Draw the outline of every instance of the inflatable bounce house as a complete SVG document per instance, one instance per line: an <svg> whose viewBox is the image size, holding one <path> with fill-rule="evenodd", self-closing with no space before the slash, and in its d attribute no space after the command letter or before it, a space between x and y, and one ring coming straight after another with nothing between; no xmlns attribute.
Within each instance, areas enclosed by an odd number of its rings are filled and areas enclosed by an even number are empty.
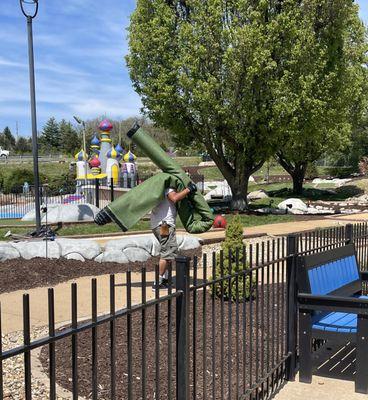
<svg viewBox="0 0 368 400"><path fill-rule="evenodd" d="M131 151L125 152L120 144L113 146L110 136L113 126L110 121L105 119L99 125L99 132L97 132L91 141L90 149L90 156L82 150L75 155L77 171L76 181L77 179L77 188L81 188L84 185L89 185L96 179L100 179L100 182L108 186L112 185L116 187L127 188L131 188L137 186L137 178L138 172L136 162L136 157Z"/></svg>

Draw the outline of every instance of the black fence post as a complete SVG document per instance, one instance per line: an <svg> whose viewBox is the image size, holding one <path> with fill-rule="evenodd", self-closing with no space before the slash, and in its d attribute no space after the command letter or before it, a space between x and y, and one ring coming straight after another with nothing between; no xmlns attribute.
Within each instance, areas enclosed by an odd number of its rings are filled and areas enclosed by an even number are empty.
<svg viewBox="0 0 368 400"><path fill-rule="evenodd" d="M182 294L176 298L176 380L176 400L189 400L189 323L190 279L189 267L190 263L190 258L181 256L176 258L176 291L182 291Z"/></svg>
<svg viewBox="0 0 368 400"><path fill-rule="evenodd" d="M346 244L350 244L353 243L354 239L353 234L353 224L347 224L345 227L345 234Z"/></svg>
<svg viewBox="0 0 368 400"><path fill-rule="evenodd" d="M295 380L296 368L296 360L297 356L296 352L297 342L297 302L296 267L296 261L297 259L295 255L297 252L297 235L292 234L287 236L287 296L288 300L287 305L287 351L290 355L287 361L286 370L286 379L290 381Z"/></svg>
<svg viewBox="0 0 368 400"><path fill-rule="evenodd" d="M95 204L98 209L99 207L99 179L95 179Z"/></svg>
<svg viewBox="0 0 368 400"><path fill-rule="evenodd" d="M110 200L111 202L114 201L114 180L112 177L110 180Z"/></svg>

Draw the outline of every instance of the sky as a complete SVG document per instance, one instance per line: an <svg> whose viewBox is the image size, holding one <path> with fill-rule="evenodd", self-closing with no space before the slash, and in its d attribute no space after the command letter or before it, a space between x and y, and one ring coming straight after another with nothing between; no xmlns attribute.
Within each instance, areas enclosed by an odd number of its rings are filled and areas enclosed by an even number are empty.
<svg viewBox="0 0 368 400"><path fill-rule="evenodd" d="M135 0L62 0L39 0L39 12L33 23L36 78L37 120L39 131L51 115L58 119L72 120L74 114L85 120L106 114L113 118L124 118L139 115L141 105L139 97L133 90L124 58L128 51L126 28L129 23L129 17L135 7ZM18 0L0 0L0 131L7 125L15 134L17 124L19 135L31 136L31 121L30 117L27 32L26 21L20 9ZM368 0L357 0L361 8L361 16L368 25Z"/></svg>

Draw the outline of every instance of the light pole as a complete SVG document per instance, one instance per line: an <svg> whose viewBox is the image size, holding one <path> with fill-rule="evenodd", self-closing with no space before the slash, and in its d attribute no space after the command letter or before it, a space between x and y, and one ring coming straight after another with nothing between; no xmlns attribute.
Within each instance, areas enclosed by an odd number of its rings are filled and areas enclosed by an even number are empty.
<svg viewBox="0 0 368 400"><path fill-rule="evenodd" d="M82 125L83 144L84 160L84 167L85 183L85 187L87 187L87 161L86 142L86 141L85 122L78 117L77 116L73 116L74 120L80 125Z"/></svg>
<svg viewBox="0 0 368 400"><path fill-rule="evenodd" d="M22 12L27 19L28 41L29 72L30 86L31 113L32 123L32 137L33 159L34 182L35 200L36 228L37 233L40 232L41 225L40 204L40 191L39 180L38 157L38 146L37 129L36 108L35 85L34 57L33 46L33 42L32 21L36 16L38 12L38 0L20 0L20 4Z"/></svg>

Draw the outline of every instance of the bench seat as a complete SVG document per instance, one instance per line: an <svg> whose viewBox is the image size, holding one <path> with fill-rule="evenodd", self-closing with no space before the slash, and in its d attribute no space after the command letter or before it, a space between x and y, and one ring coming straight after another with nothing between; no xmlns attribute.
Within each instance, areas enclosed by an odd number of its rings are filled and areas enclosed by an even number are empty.
<svg viewBox="0 0 368 400"><path fill-rule="evenodd" d="M319 339L330 341L353 342L357 344L356 361L355 390L360 393L368 393L368 370L366 366L368 358L368 296L362 295L362 281L367 281L367 274L361 273L357 259L354 244L348 244L341 247L299 257L297 267L298 295L299 321L299 349L300 381L308 383L312 382L312 339Z"/></svg>
<svg viewBox="0 0 368 400"><path fill-rule="evenodd" d="M358 321L357 314L348 313L340 312L332 312L325 315L320 316L318 315L313 317L313 321L312 330L319 330L331 332L346 333L357 333L357 323ZM356 296L359 298L364 299L368 299L368 296Z"/></svg>

